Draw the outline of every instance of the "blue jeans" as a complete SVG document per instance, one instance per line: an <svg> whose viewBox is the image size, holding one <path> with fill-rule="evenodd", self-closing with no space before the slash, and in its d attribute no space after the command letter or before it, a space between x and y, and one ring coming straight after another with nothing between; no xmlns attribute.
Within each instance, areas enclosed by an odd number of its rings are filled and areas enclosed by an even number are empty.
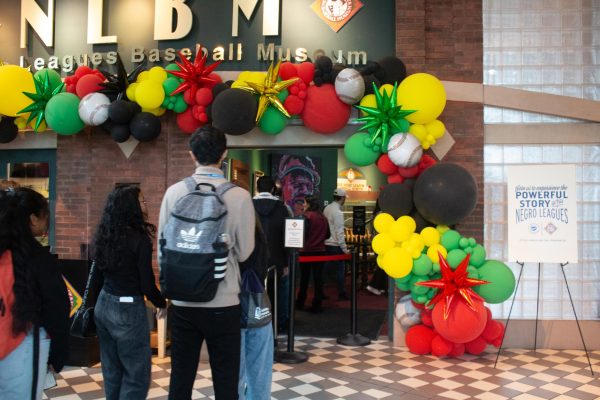
<svg viewBox="0 0 600 400"><path fill-rule="evenodd" d="M338 261L328 261L325 266L327 268L334 267L336 270L336 280L338 292L338 296L347 296L345 285L345 260L340 260ZM343 250L338 246L331 246L327 245L326 250L328 255L339 255L344 254Z"/></svg>
<svg viewBox="0 0 600 400"><path fill-rule="evenodd" d="M95 320L100 346L101 363L106 399L110 400L115 399L146 399L150 383L151 369L151 353L149 333L149 329L143 296L132 296L133 302L123 302L128 298L111 295L102 289L95 307Z"/></svg>
<svg viewBox="0 0 600 400"><path fill-rule="evenodd" d="M239 386L238 391L240 400L269 400L271 397L271 389L273 358L273 333L271 323L262 327L250 329L242 329L241 334L241 346L240 363Z"/></svg>
<svg viewBox="0 0 600 400"><path fill-rule="evenodd" d="M33 368L33 344L34 342L33 333L30 331L21 344L15 349L10 354L0 361L0 397L4 400L17 400L30 399L32 392ZM36 399L41 399L46 375L50 344L50 339L44 329L40 327L40 339L38 369L38 374Z"/></svg>

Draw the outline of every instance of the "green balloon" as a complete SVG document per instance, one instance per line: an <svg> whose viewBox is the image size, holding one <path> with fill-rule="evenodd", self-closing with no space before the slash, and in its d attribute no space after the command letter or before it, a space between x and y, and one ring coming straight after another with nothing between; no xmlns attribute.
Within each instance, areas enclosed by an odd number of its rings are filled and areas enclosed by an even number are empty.
<svg viewBox="0 0 600 400"><path fill-rule="evenodd" d="M406 283L401 283L397 282L396 284L399 290L407 292L411 291L410 290L410 284Z"/></svg>
<svg viewBox="0 0 600 400"><path fill-rule="evenodd" d="M180 67L176 64L174 63L170 63L172 64L168 64L165 68L165 70L172 71L180 71Z"/></svg>
<svg viewBox="0 0 600 400"><path fill-rule="evenodd" d="M463 237L461 239L460 237L459 244L460 248L464 248L463 249L469 246L469 240L467 238Z"/></svg>
<svg viewBox="0 0 600 400"><path fill-rule="evenodd" d="M166 96L171 96L171 94L180 84L179 80L175 77L171 76L164 80L162 84L164 91Z"/></svg>
<svg viewBox="0 0 600 400"><path fill-rule="evenodd" d="M263 132L269 135L276 135L280 133L286 127L288 122L288 118L273 106L269 106L265 111L262 116L260 120L258 125Z"/></svg>
<svg viewBox="0 0 600 400"><path fill-rule="evenodd" d="M479 273L477 269L473 266L469 266L467 269L469 279L470 278L475 279L479 279Z"/></svg>
<svg viewBox="0 0 600 400"><path fill-rule="evenodd" d="M449 251L446 260L452 269L456 269L458 266L464 259L467 255L465 251L460 249L456 249Z"/></svg>
<svg viewBox="0 0 600 400"><path fill-rule="evenodd" d="M433 263L432 268L432 272L437 273L439 273L441 269L440 265L438 264L440 263Z"/></svg>
<svg viewBox="0 0 600 400"><path fill-rule="evenodd" d="M416 283L427 281L429 279L422 277L416 277L415 281L411 281L412 285L411 286L411 291L414 293L422 295L426 294L429 290L429 287L416 285Z"/></svg>
<svg viewBox="0 0 600 400"><path fill-rule="evenodd" d="M365 145L365 139L370 136L366 133L354 133L346 142L344 148L344 152L347 159L352 163L358 166L366 166L374 163L379 157L381 153Z"/></svg>
<svg viewBox="0 0 600 400"><path fill-rule="evenodd" d="M423 304L427 302L428 300L427 296L419 294L413 292L412 291L411 296L414 302L421 304Z"/></svg>
<svg viewBox="0 0 600 400"><path fill-rule="evenodd" d="M434 297L437 292L437 290L435 289L430 289L430 290L427 294L428 299L430 299Z"/></svg>
<svg viewBox="0 0 600 400"><path fill-rule="evenodd" d="M449 230L442 234L440 242L443 247L448 251L459 248L459 241L461 238L461 236L457 231L453 230Z"/></svg>
<svg viewBox="0 0 600 400"><path fill-rule="evenodd" d="M485 280L491 283L487 284L481 285L475 287L476 292L483 297L485 301L491 304L496 304L501 303L508 299L514 291L516 282L515 277L511 269L502 262L494 260L488 260L478 269L479 279Z"/></svg>
<svg viewBox="0 0 600 400"><path fill-rule="evenodd" d="M52 91L57 87L63 83L60 74L54 70L47 68L45 68L38 71L34 74L34 78L38 80L43 83L46 79L45 75L48 74L49 84Z"/></svg>
<svg viewBox="0 0 600 400"><path fill-rule="evenodd" d="M181 113L187 110L188 106L188 105L184 100L183 95L177 94L179 95L175 96L175 101L173 107L173 111L177 113Z"/></svg>
<svg viewBox="0 0 600 400"><path fill-rule="evenodd" d="M409 273L409 274L401 278L396 278L396 282L399 283L410 283L410 280L415 276L411 273Z"/></svg>
<svg viewBox="0 0 600 400"><path fill-rule="evenodd" d="M80 100L75 94L64 92L52 97L47 103L45 111L45 118L49 127L57 133L63 135L71 135L77 133L83 128L85 124L79 117L78 108Z"/></svg>
<svg viewBox="0 0 600 400"><path fill-rule="evenodd" d="M483 246L478 244L473 247L471 254L470 262L470 266L471 265L478 267L482 266L485 261L486 256L486 252Z"/></svg>
<svg viewBox="0 0 600 400"><path fill-rule="evenodd" d="M430 258L423 254L418 258L413 261L413 267L412 272L416 275L425 276L431 273L433 264Z"/></svg>

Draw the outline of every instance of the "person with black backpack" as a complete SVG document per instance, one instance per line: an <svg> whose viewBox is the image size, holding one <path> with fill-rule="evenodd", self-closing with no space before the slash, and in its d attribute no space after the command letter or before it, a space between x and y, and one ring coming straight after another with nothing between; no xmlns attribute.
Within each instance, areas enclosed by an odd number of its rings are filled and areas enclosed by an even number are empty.
<svg viewBox="0 0 600 400"><path fill-rule="evenodd" d="M212 126L206 125L196 130L190 139L191 156L197 167L193 175L169 187L164 195L160 209L158 235L159 239L159 261L161 290L171 302L170 318L171 326L171 369L169 399L190 399L198 365L202 343L206 339L216 400L237 400L238 388L241 338L239 294L241 281L239 263L246 260L254 249L255 214L250 195L247 191L228 182L220 167L227 154L225 134Z"/></svg>

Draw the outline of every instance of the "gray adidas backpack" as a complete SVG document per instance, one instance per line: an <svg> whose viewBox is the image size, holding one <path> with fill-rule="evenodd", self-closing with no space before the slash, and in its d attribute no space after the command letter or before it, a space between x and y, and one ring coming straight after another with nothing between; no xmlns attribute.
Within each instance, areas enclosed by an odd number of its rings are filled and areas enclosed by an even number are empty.
<svg viewBox="0 0 600 400"><path fill-rule="evenodd" d="M225 232L225 219L227 209L222 197L225 192L235 186L233 183L227 182L216 187L208 183L197 183L191 176L183 180L190 192L178 200L168 219L159 241L160 247L160 282L163 293L168 299L195 302L206 302L212 300L216 294L218 285L224 278L226 273L228 252L228 241Z"/></svg>

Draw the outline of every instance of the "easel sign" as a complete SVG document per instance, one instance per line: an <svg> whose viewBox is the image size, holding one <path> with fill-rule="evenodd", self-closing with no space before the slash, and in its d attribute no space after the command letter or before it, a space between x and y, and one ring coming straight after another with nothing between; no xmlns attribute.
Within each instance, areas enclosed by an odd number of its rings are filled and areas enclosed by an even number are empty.
<svg viewBox="0 0 600 400"><path fill-rule="evenodd" d="M507 184L508 210L507 214L508 234L508 262L561 263L578 263L576 176L576 166L569 164L550 164L548 165L527 165L507 167Z"/></svg>
<svg viewBox="0 0 600 400"><path fill-rule="evenodd" d="M286 248L302 248L304 244L304 219L300 218L288 218L285 222L285 239L284 243Z"/></svg>

